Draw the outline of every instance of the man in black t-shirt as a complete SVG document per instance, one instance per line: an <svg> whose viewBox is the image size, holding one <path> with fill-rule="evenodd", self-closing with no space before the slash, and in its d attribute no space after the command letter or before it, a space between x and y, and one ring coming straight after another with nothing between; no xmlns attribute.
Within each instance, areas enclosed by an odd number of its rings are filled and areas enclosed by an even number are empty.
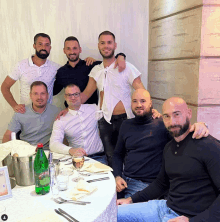
<svg viewBox="0 0 220 222"><path fill-rule="evenodd" d="M163 119L165 126L173 138L165 147L163 154L163 160L161 169L155 181L143 190L126 199L120 199L116 204L121 205L118 209L118 221L146 221L191 222L220 222L220 212L219 208L220 204L220 178L219 174L220 166L220 142L211 136L197 140L193 140L190 130L190 120L192 116L192 111L187 106L184 100L180 98L174 97L165 101L163 108ZM169 189L167 200L154 200L167 189ZM136 203L138 204L128 204L130 203ZM143 203L137 203L138 202L145 202Z"/></svg>

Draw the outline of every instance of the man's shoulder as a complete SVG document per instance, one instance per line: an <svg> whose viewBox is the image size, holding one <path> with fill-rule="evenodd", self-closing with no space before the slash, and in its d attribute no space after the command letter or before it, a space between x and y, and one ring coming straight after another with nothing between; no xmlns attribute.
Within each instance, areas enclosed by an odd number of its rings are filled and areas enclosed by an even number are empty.
<svg viewBox="0 0 220 222"><path fill-rule="evenodd" d="M91 72L97 72L103 69L104 69L103 63L101 61L101 63L96 65L92 68Z"/></svg>
<svg viewBox="0 0 220 222"><path fill-rule="evenodd" d="M54 62L50 60L47 60L47 61L49 65L49 66L53 67L58 70L61 66L62 65L58 65L60 64Z"/></svg>
<svg viewBox="0 0 220 222"><path fill-rule="evenodd" d="M61 110L61 108L56 106L49 103L47 105L47 109L54 112L60 112Z"/></svg>
<svg viewBox="0 0 220 222"><path fill-rule="evenodd" d="M83 110L87 112L91 112L92 111L93 112L98 111L98 106L95 104L81 104Z"/></svg>

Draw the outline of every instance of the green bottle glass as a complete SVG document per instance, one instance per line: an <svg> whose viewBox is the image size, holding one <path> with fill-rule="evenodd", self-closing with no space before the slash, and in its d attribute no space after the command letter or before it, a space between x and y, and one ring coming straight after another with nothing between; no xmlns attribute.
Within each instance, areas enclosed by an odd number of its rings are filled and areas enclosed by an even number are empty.
<svg viewBox="0 0 220 222"><path fill-rule="evenodd" d="M37 153L34 162L35 183L35 192L40 195L44 195L50 191L50 184L49 169L48 171L49 165L48 160L44 152L43 148L43 144L39 143L37 146Z"/></svg>

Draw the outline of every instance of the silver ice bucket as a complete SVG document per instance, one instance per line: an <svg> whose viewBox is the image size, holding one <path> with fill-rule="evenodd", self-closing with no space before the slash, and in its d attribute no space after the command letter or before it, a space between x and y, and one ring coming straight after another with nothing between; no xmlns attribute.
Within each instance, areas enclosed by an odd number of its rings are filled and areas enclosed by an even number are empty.
<svg viewBox="0 0 220 222"><path fill-rule="evenodd" d="M35 154L27 157L18 157L12 156L14 172L15 177L16 181L16 184L20 186L26 186L33 185L35 184L34 171L34 162Z"/></svg>
<svg viewBox="0 0 220 222"><path fill-rule="evenodd" d="M2 162L3 166L7 166L8 168L8 172L10 177L14 177L14 173L13 166L12 158L11 154L8 154L4 160Z"/></svg>

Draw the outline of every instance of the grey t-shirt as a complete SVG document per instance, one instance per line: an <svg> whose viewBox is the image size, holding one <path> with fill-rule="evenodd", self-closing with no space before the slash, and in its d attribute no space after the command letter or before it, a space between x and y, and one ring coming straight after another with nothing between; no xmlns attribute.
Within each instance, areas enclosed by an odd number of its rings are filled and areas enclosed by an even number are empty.
<svg viewBox="0 0 220 222"><path fill-rule="evenodd" d="M52 131L54 121L57 115L61 110L61 109L53 105L49 104L48 103L45 110L43 113L39 113L35 112L32 108L32 104L30 105L25 106L26 110L27 111L23 114L19 113L15 113L12 118L8 126L8 130L12 131L17 133L17 132L21 131L20 138L20 139L29 143L33 145L37 145L37 143L42 143L44 144L44 148L48 149L49 147L49 141Z"/></svg>

